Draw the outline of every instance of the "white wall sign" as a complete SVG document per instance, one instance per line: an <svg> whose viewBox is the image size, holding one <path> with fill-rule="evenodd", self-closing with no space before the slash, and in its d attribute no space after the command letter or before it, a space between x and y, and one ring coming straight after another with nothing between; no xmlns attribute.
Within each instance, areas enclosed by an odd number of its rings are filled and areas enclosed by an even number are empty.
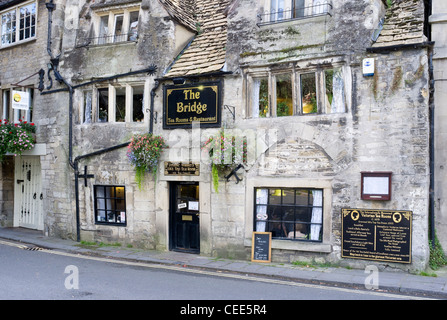
<svg viewBox="0 0 447 320"><path fill-rule="evenodd" d="M12 91L13 95L12 104L12 108L14 109L29 110L30 99L29 98L29 93L24 91Z"/></svg>

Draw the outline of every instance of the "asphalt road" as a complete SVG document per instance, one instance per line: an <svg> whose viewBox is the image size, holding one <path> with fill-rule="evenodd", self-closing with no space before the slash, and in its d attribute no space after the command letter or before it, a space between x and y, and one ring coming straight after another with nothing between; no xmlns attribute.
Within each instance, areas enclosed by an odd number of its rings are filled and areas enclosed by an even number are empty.
<svg viewBox="0 0 447 320"><path fill-rule="evenodd" d="M408 299L412 297L369 291L362 291L286 282L272 279L253 279L245 276L170 267L157 266L76 255L53 251L30 251L13 244L9 245L0 242L0 300L23 300L27 299L40 300L180 300L174 312L195 312L199 310L189 309L193 300L248 301L278 300L283 301L292 300L383 300Z"/></svg>

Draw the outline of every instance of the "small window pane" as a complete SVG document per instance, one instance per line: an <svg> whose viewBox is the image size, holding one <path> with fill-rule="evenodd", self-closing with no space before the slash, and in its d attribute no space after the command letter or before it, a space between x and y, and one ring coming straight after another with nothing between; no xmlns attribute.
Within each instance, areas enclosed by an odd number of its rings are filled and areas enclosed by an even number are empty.
<svg viewBox="0 0 447 320"><path fill-rule="evenodd" d="M115 108L116 122L125 122L126 108L126 89L124 88L116 88L116 106Z"/></svg>
<svg viewBox="0 0 447 320"><path fill-rule="evenodd" d="M142 122L144 119L144 86L133 87L133 101L132 120L135 122Z"/></svg>
<svg viewBox="0 0 447 320"><path fill-rule="evenodd" d="M92 121L92 91L86 91L85 90L83 99L84 111L84 123L91 123Z"/></svg>
<svg viewBox="0 0 447 320"><path fill-rule="evenodd" d="M301 74L301 99L302 113L305 114L317 113L318 110L317 105L317 100L316 77L316 73L309 73L307 74Z"/></svg>
<svg viewBox="0 0 447 320"><path fill-rule="evenodd" d="M276 113L278 117L284 116L288 116L293 115L293 110L292 87L291 74L287 74L285 75L280 75L276 76L276 97L277 111Z"/></svg>
<svg viewBox="0 0 447 320"><path fill-rule="evenodd" d="M128 41L136 41L138 38L138 26L139 12L137 11L133 12L130 12L129 19L129 24Z"/></svg>
<svg viewBox="0 0 447 320"><path fill-rule="evenodd" d="M103 88L105 89L98 89L98 113L97 118L98 122L108 122L108 102L109 92L108 88Z"/></svg>
<svg viewBox="0 0 447 320"><path fill-rule="evenodd" d="M107 43L107 37L109 32L108 29L108 23L109 17L107 16L102 16L100 19L100 23L98 39L98 44L103 44Z"/></svg>
<svg viewBox="0 0 447 320"><path fill-rule="evenodd" d="M268 78L266 77L264 78L257 78L253 80L252 104L252 113L254 118L261 117L269 117L269 97L268 82Z"/></svg>
<svg viewBox="0 0 447 320"><path fill-rule="evenodd" d="M342 113L346 111L345 102L344 83L341 68L336 69L325 70L325 102L327 110L327 113Z"/></svg>
<svg viewBox="0 0 447 320"><path fill-rule="evenodd" d="M122 29L123 27L123 23L124 17L121 13L121 15L117 15L115 16L114 35L114 42L118 42L125 41L125 36Z"/></svg>
<svg viewBox="0 0 447 320"><path fill-rule="evenodd" d="M305 4L305 0L294 0L294 16L292 17L296 18L300 17L304 17Z"/></svg>

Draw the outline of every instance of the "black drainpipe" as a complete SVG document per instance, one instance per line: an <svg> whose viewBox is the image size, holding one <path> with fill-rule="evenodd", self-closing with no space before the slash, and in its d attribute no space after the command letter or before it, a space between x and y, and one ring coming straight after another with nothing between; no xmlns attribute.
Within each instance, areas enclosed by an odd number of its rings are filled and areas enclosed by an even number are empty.
<svg viewBox="0 0 447 320"><path fill-rule="evenodd" d="M152 134L153 132L154 113L154 100L156 93L155 93L158 88L160 83L158 79L156 79L154 85L154 86L151 91L150 110L150 118L149 129L149 133Z"/></svg>

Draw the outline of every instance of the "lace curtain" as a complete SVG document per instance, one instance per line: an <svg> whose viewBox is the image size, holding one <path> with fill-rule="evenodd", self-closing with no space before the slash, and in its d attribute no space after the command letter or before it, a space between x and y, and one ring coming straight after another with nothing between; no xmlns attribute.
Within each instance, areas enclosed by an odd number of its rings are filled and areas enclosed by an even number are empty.
<svg viewBox="0 0 447 320"><path fill-rule="evenodd" d="M323 191L321 190L314 190L313 193L313 206L311 219L311 223L310 240L319 240L320 233L322 225L322 219Z"/></svg>
<svg viewBox="0 0 447 320"><path fill-rule="evenodd" d="M264 205L257 206L256 217L257 220L256 225L256 231L261 232L265 232L266 228L266 222L264 221L258 221L261 220L267 220L268 217L267 214L268 190L269 189L257 189L256 194L256 204L262 204Z"/></svg>

